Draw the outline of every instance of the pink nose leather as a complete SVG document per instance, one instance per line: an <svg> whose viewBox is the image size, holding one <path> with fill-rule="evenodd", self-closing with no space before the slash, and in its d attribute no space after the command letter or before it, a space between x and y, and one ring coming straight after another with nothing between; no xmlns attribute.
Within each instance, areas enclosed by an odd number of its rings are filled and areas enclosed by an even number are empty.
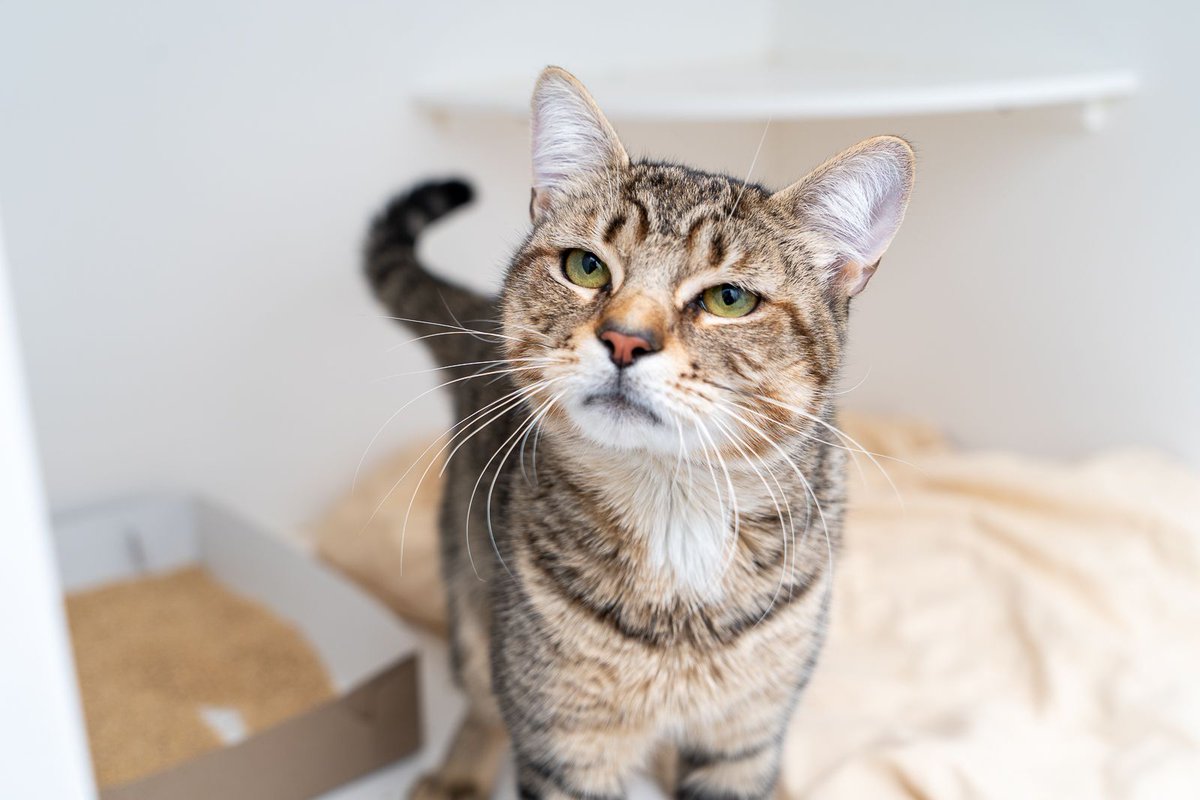
<svg viewBox="0 0 1200 800"><path fill-rule="evenodd" d="M655 348L645 339L637 335L633 335L610 329L600 334L599 338L609 347L611 360L619 367L626 367L632 364L637 357L653 351Z"/></svg>

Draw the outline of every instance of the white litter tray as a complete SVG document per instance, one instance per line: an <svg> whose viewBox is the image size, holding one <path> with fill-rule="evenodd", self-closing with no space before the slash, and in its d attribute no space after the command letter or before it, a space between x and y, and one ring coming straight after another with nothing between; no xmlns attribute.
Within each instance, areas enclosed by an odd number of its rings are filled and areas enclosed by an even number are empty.
<svg viewBox="0 0 1200 800"><path fill-rule="evenodd" d="M416 750L421 744L421 726L416 664L417 638L384 608L347 581L285 541L265 533L209 501L185 497L166 496L114 502L58 516L54 534L64 589L69 592L96 587L110 582L200 565L234 593L258 602L300 630L323 661L339 697L256 735L143 779L104 791L101 800L239 800L290 800L315 796Z"/></svg>

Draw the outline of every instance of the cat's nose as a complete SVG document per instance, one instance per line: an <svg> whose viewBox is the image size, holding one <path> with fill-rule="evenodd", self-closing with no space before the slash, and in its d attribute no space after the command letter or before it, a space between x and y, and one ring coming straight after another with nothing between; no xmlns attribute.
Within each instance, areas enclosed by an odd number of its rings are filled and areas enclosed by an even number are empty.
<svg viewBox="0 0 1200 800"><path fill-rule="evenodd" d="M602 341L609 351L612 362L619 368L629 367L639 357L659 350L660 348L653 335L644 331L627 331L614 327L607 326L599 332L598 337Z"/></svg>

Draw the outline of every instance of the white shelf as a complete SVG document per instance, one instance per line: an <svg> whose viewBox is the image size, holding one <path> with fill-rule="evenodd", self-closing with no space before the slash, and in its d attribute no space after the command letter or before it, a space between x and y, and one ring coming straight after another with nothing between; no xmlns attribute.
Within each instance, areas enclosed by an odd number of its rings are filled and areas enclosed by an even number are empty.
<svg viewBox="0 0 1200 800"><path fill-rule="evenodd" d="M616 120L691 121L813 120L910 116L1027 109L1040 107L1079 105L1088 110L1090 121L1098 109L1136 92L1139 80L1133 71L1119 68L1037 67L1026 65L977 65L950 70L943 65L890 64L830 59L810 67L751 65L648 71L617 76L581 75L608 116ZM480 114L527 117L532 79L518 81L482 82L477 85L430 88L417 93L417 105L435 114Z"/></svg>

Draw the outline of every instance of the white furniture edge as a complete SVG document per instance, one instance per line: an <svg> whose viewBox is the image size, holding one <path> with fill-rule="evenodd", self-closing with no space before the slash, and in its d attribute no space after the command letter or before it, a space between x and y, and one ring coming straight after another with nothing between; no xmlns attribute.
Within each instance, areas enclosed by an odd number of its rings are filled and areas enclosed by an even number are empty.
<svg viewBox="0 0 1200 800"><path fill-rule="evenodd" d="M842 88L778 87L740 91L692 89L681 91L642 89L627 91L598 79L594 89L607 114L614 119L650 121L697 121L810 120L908 116L1016 110L1056 106L1082 105L1089 123L1101 121L1097 113L1109 103L1133 95L1140 88L1137 74L1125 69L1048 71L1044 74L1007 77L948 79L888 87ZM508 82L460 87L426 87L413 96L418 107L435 114L485 114L527 117L530 86ZM747 71L747 86L755 86L754 76L767 73ZM648 80L653 86L653 73L648 73Z"/></svg>
<svg viewBox="0 0 1200 800"><path fill-rule="evenodd" d="M16 326L4 258L3 233L0 229L0 531L6 548L0 566L0 641L4 642L4 670L0 693L0 797L84 799L96 796L45 504L18 347Z"/></svg>

